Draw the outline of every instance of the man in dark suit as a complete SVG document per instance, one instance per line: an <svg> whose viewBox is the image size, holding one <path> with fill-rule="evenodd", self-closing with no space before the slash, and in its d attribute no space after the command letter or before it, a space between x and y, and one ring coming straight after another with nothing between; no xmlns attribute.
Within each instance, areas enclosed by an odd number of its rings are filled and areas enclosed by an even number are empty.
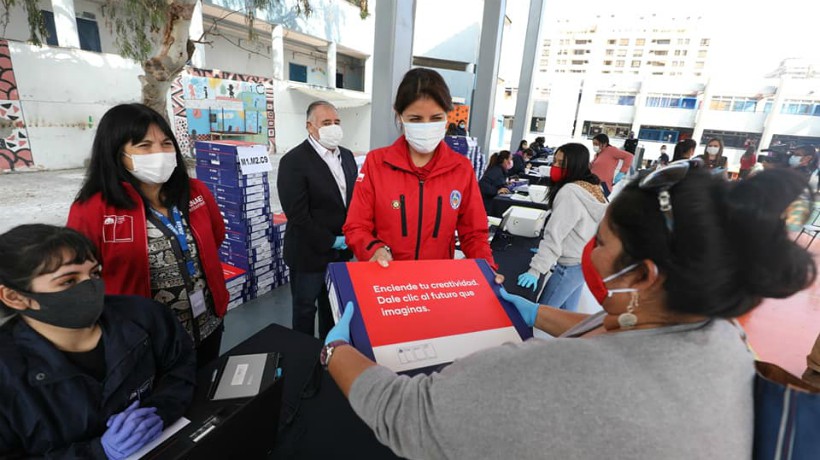
<svg viewBox="0 0 820 460"><path fill-rule="evenodd" d="M305 141L284 155L279 166L277 185L280 201L288 219L284 244L284 259L291 271L291 289L293 301L293 329L310 335L314 335L314 320L318 303L319 335L323 339L334 324L324 277L328 263L349 260L352 256L345 243L342 231L357 175L357 167L351 151L339 146L343 136L339 116L335 107L327 101L315 101L308 106L306 127L309 135Z"/></svg>

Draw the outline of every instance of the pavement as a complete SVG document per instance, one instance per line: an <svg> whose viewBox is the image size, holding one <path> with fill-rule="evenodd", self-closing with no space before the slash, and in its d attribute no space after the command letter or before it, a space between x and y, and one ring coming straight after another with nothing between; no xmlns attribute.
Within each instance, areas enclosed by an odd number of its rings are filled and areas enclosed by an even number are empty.
<svg viewBox="0 0 820 460"><path fill-rule="evenodd" d="M55 225L64 225L67 219L70 207L83 182L85 169L72 169L68 170L36 171L0 173L0 224L0 234L20 225L34 223L43 223ZM268 174L271 187L271 210L280 211L281 207L276 189L276 179L279 161L283 155L273 155L271 159L274 170ZM190 175L195 178L195 173L189 170Z"/></svg>

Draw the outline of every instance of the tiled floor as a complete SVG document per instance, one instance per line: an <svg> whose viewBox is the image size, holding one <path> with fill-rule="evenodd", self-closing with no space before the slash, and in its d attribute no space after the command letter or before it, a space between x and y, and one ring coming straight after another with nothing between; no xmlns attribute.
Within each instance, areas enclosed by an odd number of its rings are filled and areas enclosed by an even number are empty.
<svg viewBox="0 0 820 460"><path fill-rule="evenodd" d="M284 285L272 290L271 292L228 311L225 318L225 329L222 340L221 351L223 353L272 323L275 323L290 328L292 316L290 285Z"/></svg>

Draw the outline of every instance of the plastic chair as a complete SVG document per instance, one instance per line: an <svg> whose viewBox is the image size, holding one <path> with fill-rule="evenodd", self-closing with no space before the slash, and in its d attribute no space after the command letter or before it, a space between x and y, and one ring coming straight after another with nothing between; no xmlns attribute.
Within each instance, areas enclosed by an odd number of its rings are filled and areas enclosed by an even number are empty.
<svg viewBox="0 0 820 460"><path fill-rule="evenodd" d="M809 221L810 223L805 224L796 238L794 242L798 242L801 236L805 234L811 237L805 249L809 249L811 245L820 233L820 206L816 201L815 203Z"/></svg>

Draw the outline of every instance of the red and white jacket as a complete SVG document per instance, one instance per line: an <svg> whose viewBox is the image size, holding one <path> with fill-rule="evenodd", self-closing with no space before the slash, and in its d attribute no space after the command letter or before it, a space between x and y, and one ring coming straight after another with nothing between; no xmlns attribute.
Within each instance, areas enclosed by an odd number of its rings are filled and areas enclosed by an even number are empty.
<svg viewBox="0 0 820 460"><path fill-rule="evenodd" d="M368 261L377 249L385 245L390 246L394 260L453 259L457 230L462 250L468 258L483 258L496 268L488 241L488 221L475 173L468 159L451 150L444 142L440 143L434 154L439 156L424 180L420 179L410 159L405 136L400 136L393 145L370 151L358 177L343 230L346 242L358 260Z"/></svg>
<svg viewBox="0 0 820 460"><path fill-rule="evenodd" d="M145 210L141 197L129 183L122 183L129 196L137 205L132 209L123 209L107 204L99 192L83 203L77 202L72 204L66 226L79 230L96 245L100 253L107 295L137 295L151 299L150 273L148 255L147 224ZM213 196L203 183L195 179L190 179L190 195L188 223L197 246L200 265L213 298L216 315L223 317L227 309L228 297L218 249L225 237L225 225Z"/></svg>

